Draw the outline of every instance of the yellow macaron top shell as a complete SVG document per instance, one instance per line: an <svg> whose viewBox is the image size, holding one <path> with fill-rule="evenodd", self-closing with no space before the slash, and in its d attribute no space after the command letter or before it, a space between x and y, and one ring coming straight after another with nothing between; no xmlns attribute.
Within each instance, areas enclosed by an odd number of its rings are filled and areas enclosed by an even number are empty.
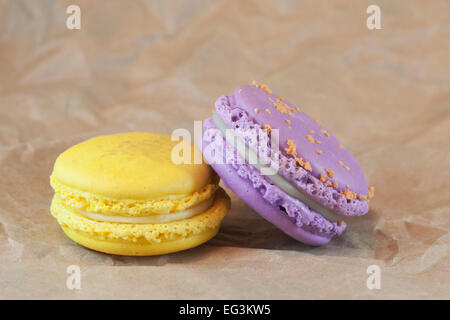
<svg viewBox="0 0 450 320"><path fill-rule="evenodd" d="M172 150L179 142L171 140L171 136L162 134L138 132L132 132L95 137L78 144L68 149L57 158L51 178L52 186L67 191L73 191L108 199L139 201L177 199L188 197L195 193L200 192L211 183L212 171L206 163L196 164L175 164L171 158ZM196 147L191 145L192 159Z"/></svg>

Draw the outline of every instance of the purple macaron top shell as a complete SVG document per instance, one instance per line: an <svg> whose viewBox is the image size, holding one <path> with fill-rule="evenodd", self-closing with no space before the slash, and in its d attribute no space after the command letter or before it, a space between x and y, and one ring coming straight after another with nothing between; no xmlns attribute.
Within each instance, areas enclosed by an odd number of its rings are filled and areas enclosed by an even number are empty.
<svg viewBox="0 0 450 320"><path fill-rule="evenodd" d="M305 161L309 161L312 168L312 174L316 177L323 173L329 181L338 183L338 190L344 191L348 185L350 191L363 195L368 195L368 185L363 173L357 161L349 151L344 148L332 133L295 106L285 100L280 99L276 94L269 94L265 91L252 85L243 85L236 88L229 98L235 106L247 112L255 122L262 126L268 124L273 129L279 129L279 140L282 153L288 146L287 141L291 140L296 144L297 157L301 157ZM327 173L330 169L333 175L331 178ZM254 113L257 107L258 112Z"/></svg>
<svg viewBox="0 0 450 320"><path fill-rule="evenodd" d="M293 157L282 152L278 152L278 157L279 167L277 167L277 173L289 181L299 190L303 192L319 203L328 208L334 212L343 216L357 216L366 214L369 209L367 201L358 199L347 199L343 193L338 189L324 183L311 172L298 165ZM250 148L257 151L262 160L274 167L270 146L261 143L255 137L250 129L261 129L263 125L257 123L254 117L254 110L248 111L241 106L235 96L243 94L244 90L239 87L233 95L220 97L215 104L215 108L218 115L225 123L232 130L245 141ZM245 86L249 89L254 89L266 93L260 89L248 86ZM303 156L297 146L298 156ZM360 171L359 165L354 167ZM282 144L282 137L280 137L280 144ZM362 180L365 182L363 175Z"/></svg>

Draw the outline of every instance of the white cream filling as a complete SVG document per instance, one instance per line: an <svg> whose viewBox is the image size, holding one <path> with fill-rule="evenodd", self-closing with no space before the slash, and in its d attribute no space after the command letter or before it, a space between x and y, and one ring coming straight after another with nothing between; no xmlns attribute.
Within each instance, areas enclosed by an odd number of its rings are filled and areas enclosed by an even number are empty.
<svg viewBox="0 0 450 320"><path fill-rule="evenodd" d="M152 216L138 217L111 216L90 212L79 210L78 209L78 213L88 218L99 221L104 222L127 223L134 224L157 223L166 223L178 220L186 219L194 216L198 214L206 211L212 204L214 196L209 199L204 201L197 205L186 210L174 213L168 214L161 214Z"/></svg>
<svg viewBox="0 0 450 320"><path fill-rule="evenodd" d="M334 213L330 210L303 193L301 192L286 179L278 174L275 170L268 166L264 165L262 161L254 151L250 148L247 145L241 138L234 133L215 112L213 115L213 122L225 138L228 143L234 147L235 147L241 157L247 161L251 165L260 171L264 170L268 179L274 182L282 190L303 203L316 212L321 214L325 218L331 221L341 221L342 217ZM266 173L271 171L271 175Z"/></svg>

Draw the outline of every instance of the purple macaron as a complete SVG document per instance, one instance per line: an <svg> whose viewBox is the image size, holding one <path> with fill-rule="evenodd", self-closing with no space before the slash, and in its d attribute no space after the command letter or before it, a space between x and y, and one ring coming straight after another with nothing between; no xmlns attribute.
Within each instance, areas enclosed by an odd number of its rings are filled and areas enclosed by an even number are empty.
<svg viewBox="0 0 450 320"><path fill-rule="evenodd" d="M298 241L312 245L322 245L327 243L336 235L341 235L347 226L341 217L365 215L369 209L368 202L373 195L374 189L369 186L357 161L327 129L307 115L299 108L274 94L264 85L260 85L255 83L237 87L231 95L220 97L216 102L214 115L204 121L204 130L202 138L202 148L205 160L210 164L222 179L226 186L264 218Z"/></svg>

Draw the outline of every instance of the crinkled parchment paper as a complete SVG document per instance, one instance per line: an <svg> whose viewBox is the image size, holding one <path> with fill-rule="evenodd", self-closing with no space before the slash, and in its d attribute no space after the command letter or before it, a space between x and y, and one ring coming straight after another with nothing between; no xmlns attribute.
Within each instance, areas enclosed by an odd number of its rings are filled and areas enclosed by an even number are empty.
<svg viewBox="0 0 450 320"><path fill-rule="evenodd" d="M11 1L0 1L0 298L287 298L450 298L450 183L450 3L446 1L380 1L382 30L367 30L366 23L368 1L126 1ZM346 234L323 247L313 248L296 242L261 218L232 193L233 206L219 234L207 244L188 251L156 257L121 257L98 253L79 246L65 236L49 212L52 190L49 185L49 175L57 155L75 143L96 135L137 130L171 133L176 128L193 129L193 121L209 117L216 97L230 92L239 84L255 80L264 83L320 121L342 140L358 159L376 193L369 215L349 220ZM66 25L66 7L73 2L81 6L81 30L67 30ZM81 290L70 290L66 288L67 268L77 264L81 270ZM381 272L381 288L370 290L366 287L367 267L378 265Z"/></svg>

